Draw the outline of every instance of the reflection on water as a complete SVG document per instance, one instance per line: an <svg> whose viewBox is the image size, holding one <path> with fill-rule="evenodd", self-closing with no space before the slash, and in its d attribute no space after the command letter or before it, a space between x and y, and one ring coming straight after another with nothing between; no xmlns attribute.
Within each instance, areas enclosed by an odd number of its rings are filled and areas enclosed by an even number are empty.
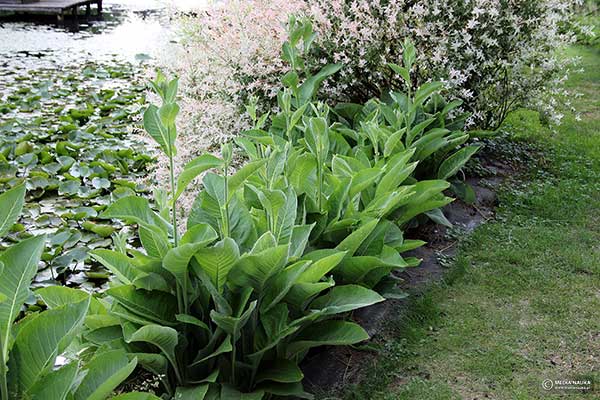
<svg viewBox="0 0 600 400"><path fill-rule="evenodd" d="M174 40L175 36L170 26L173 10L183 10L200 6L206 0L177 0L168 2L155 0L104 0L104 20L81 21L79 32L70 32L67 27L56 25L53 18L38 18L20 22L11 16L0 17L0 62L29 59L38 67L43 57L55 58L65 63L76 62L81 59L103 59L114 56L132 61L141 54L157 57L157 52L164 51L170 41Z"/></svg>

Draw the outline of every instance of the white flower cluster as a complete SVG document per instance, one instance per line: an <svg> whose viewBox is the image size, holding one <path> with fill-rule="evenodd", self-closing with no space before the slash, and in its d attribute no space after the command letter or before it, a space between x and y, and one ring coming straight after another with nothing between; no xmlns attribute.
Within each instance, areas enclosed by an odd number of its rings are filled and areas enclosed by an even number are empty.
<svg viewBox="0 0 600 400"><path fill-rule="evenodd" d="M413 75L415 86L432 79L445 81L451 96L464 100L465 110L472 112L469 125L489 128L497 127L512 108L518 105L534 106L544 110L555 123L561 117L555 110L559 99L565 94L562 88L563 78L558 76L574 60L562 57L556 50L573 41L574 35L566 27L573 10L582 1L546 0L468 0L464 1L442 0L314 0L309 2L316 28L320 35L317 40L320 48L319 63L342 62L346 64L344 70L328 82L329 96L336 100L363 101L397 85L386 66L387 62L398 62L401 57L401 42L408 37L415 43L418 51L417 69Z"/></svg>
<svg viewBox="0 0 600 400"><path fill-rule="evenodd" d="M464 109L472 113L469 123L473 126L496 127L513 106L532 104L541 108L556 122L561 116L554 111L565 93L563 88L565 65L573 61L559 56L557 49L573 40L573 36L566 27L572 8L582 0L463 0L219 0L180 19L183 35L182 46L177 56L165 61L181 78L184 99L180 147L183 159L189 159L193 152L230 138L248 126L243 110L249 96L257 96L265 107L270 105L280 85L280 77L289 69L280 58L281 45L286 39L286 23L290 14L310 16L318 33L314 48L315 53L308 61L309 67L317 68L328 63L345 63L344 68L324 84L323 95L330 101L364 101L400 84L386 64L401 61L403 40L408 37L415 43L418 52L417 69L413 72L414 86L435 79L446 81L450 95L464 100Z"/></svg>

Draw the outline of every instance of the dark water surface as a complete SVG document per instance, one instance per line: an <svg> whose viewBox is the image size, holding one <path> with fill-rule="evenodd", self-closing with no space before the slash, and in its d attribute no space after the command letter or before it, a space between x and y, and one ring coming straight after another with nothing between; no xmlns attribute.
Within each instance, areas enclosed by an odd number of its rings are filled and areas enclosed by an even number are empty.
<svg viewBox="0 0 600 400"><path fill-rule="evenodd" d="M176 10L183 10L203 4L205 0L178 0L170 1L148 0L104 0L103 20L92 20L87 22L80 18L79 32L73 32L73 24L67 19L63 25L56 24L56 17L51 16L41 17L26 17L25 21L17 19L22 17L9 15L0 17L0 62L6 63L8 59L17 59L21 68L36 66L46 57L51 57L65 63L71 63L86 59L102 60L115 55L126 61L134 61L145 55L154 57L167 48L170 41L174 39L174 34L171 29L171 17ZM95 14L95 6L92 6L92 14Z"/></svg>
<svg viewBox="0 0 600 400"><path fill-rule="evenodd" d="M145 104L145 73L153 59L167 52L175 36L170 20L176 10L199 4L203 1L176 1L177 5L153 0L106 0L104 4L104 20L83 22L78 32L73 32L72 27L56 24L56 18L29 18L24 21L12 16L0 16L0 193L25 181L28 195L19 223L7 237L0 239L0 249L33 235L47 234L47 245L33 287L61 284L92 290L104 289L110 274L88 256L93 249L112 247L112 233L123 232L125 241L135 247L137 242L133 234L124 232L122 225L98 218L102 209L117 198L128 195L150 195L142 182L148 175L148 166L152 163L153 153L140 138L139 116Z"/></svg>

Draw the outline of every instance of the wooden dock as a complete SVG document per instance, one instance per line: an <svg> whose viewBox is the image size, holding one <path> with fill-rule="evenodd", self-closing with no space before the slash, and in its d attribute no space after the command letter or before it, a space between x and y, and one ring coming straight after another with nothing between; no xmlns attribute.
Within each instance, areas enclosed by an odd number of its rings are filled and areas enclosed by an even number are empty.
<svg viewBox="0 0 600 400"><path fill-rule="evenodd" d="M76 22L78 17L78 8L82 6L86 6L86 18L89 18L91 14L91 4L96 4L97 12L97 16L101 17L102 9L102 0L41 0L37 1L25 0L0 0L0 11L28 14L45 14L56 15L59 21L63 20L65 15L71 14Z"/></svg>

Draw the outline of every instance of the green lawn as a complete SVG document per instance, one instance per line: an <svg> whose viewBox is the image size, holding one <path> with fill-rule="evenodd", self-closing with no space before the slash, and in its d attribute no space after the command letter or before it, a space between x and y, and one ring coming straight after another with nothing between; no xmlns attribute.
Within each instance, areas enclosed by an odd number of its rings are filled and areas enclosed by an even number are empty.
<svg viewBox="0 0 600 400"><path fill-rule="evenodd" d="M509 181L499 190L500 205L495 219L480 227L462 243L455 262L444 284L436 285L412 302L409 316L390 324L381 352L373 363L365 366L367 378L359 385L348 389L344 397L348 399L493 399L600 398L600 50L588 48L574 48L569 51L580 55L585 72L570 77L569 87L585 95L574 100L583 120L568 115L557 132L553 133L537 122L537 114L521 110L510 116L504 128L515 133L515 140L529 142L542 151L543 163L533 158L525 174ZM595 393L544 392L540 384L546 379L590 378L596 381Z"/></svg>

